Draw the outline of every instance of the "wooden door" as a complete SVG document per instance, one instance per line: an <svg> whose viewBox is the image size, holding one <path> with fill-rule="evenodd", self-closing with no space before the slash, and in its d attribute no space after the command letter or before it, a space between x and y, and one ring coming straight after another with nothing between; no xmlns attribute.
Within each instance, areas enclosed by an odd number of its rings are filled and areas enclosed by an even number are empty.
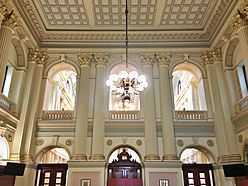
<svg viewBox="0 0 248 186"><path fill-rule="evenodd" d="M214 181L213 173L213 169L211 164L185 164L182 166L183 172L184 182L184 186L215 186Z"/></svg>
<svg viewBox="0 0 248 186"><path fill-rule="evenodd" d="M66 164L39 164L38 166L37 183L39 183L35 185L42 186L65 186L66 182L66 175L68 167L68 165Z"/></svg>

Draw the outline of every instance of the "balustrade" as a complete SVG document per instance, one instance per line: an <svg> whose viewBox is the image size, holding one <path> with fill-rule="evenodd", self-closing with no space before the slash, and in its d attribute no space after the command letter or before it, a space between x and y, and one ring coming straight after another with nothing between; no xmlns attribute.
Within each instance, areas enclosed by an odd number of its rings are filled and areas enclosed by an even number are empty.
<svg viewBox="0 0 248 186"><path fill-rule="evenodd" d="M73 118L73 111L68 111L58 110L54 110L52 111L43 111L42 119L45 120L72 120Z"/></svg>
<svg viewBox="0 0 248 186"><path fill-rule="evenodd" d="M2 94L0 94L0 107L11 114L16 116L17 115L16 112L16 104L10 101L7 97Z"/></svg>
<svg viewBox="0 0 248 186"><path fill-rule="evenodd" d="M248 107L248 96L245 97L238 102L239 108L240 111Z"/></svg>
<svg viewBox="0 0 248 186"><path fill-rule="evenodd" d="M176 111L176 119L179 120L206 120L208 119L207 112L208 111Z"/></svg>
<svg viewBox="0 0 248 186"><path fill-rule="evenodd" d="M110 119L113 120L138 120L139 118L139 111L110 111Z"/></svg>

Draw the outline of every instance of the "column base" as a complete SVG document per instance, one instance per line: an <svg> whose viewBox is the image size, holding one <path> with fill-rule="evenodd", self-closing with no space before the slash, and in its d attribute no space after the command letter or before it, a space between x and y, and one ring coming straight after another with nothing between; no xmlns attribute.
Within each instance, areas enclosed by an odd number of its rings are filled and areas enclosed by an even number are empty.
<svg viewBox="0 0 248 186"><path fill-rule="evenodd" d="M70 159L70 161L87 161L87 156L84 154L75 154L77 155L72 155Z"/></svg>
<svg viewBox="0 0 248 186"><path fill-rule="evenodd" d="M25 163L29 162L33 162L33 157L31 155L27 154L12 153L10 155L10 160L14 161L23 162L27 162Z"/></svg>
<svg viewBox="0 0 248 186"><path fill-rule="evenodd" d="M160 160L160 157L158 155L154 154L147 154L149 155L145 155L144 160L145 161L155 161Z"/></svg>
<svg viewBox="0 0 248 186"><path fill-rule="evenodd" d="M218 156L217 161L217 162L222 163L233 163L242 162L241 155L239 154L233 154L229 155L224 155Z"/></svg>
<svg viewBox="0 0 248 186"><path fill-rule="evenodd" d="M174 154L166 154L162 157L162 161L179 161L179 158Z"/></svg>
<svg viewBox="0 0 248 186"><path fill-rule="evenodd" d="M94 154L90 156L89 160L94 161L105 161L105 156L101 154Z"/></svg>

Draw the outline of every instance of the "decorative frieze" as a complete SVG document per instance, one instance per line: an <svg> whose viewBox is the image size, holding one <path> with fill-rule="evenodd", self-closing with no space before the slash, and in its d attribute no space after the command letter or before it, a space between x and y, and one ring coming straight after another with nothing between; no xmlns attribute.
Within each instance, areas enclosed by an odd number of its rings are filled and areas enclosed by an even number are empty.
<svg viewBox="0 0 248 186"><path fill-rule="evenodd" d="M79 63L81 67L85 66L89 66L93 58L93 53L79 53L78 55Z"/></svg>
<svg viewBox="0 0 248 186"><path fill-rule="evenodd" d="M232 20L233 24L232 24L234 29L237 29L243 26L246 26L248 23L248 3L246 2L244 3L243 3L239 9L238 9L236 14L232 17Z"/></svg>
<svg viewBox="0 0 248 186"><path fill-rule="evenodd" d="M96 65L101 65L106 66L108 58L109 58L109 54L107 53L93 53L93 55L92 53L93 57L95 60Z"/></svg>
<svg viewBox="0 0 248 186"><path fill-rule="evenodd" d="M38 65L44 65L46 62L48 58L47 52L43 50L39 49L30 49L29 54L29 61L33 61L34 62Z"/></svg>
<svg viewBox="0 0 248 186"><path fill-rule="evenodd" d="M155 58L155 54L153 53L141 53L140 56L141 61L142 65L152 65L153 61Z"/></svg>
<svg viewBox="0 0 248 186"><path fill-rule="evenodd" d="M4 16L2 21L2 25L5 26L9 27L14 30L16 27L17 29L18 24L17 23L17 17L13 14L13 10L10 12L5 11Z"/></svg>
<svg viewBox="0 0 248 186"><path fill-rule="evenodd" d="M165 53L157 53L156 56L157 61L159 65L169 65L170 64L171 54L172 53L167 53L163 52Z"/></svg>

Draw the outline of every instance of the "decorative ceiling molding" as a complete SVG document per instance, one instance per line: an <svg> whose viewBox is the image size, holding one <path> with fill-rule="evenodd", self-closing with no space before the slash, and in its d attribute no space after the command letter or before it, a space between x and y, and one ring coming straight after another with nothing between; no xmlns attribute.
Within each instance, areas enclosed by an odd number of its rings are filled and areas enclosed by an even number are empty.
<svg viewBox="0 0 248 186"><path fill-rule="evenodd" d="M101 46L109 46L110 41L116 44L122 44L125 37L124 28L125 15L124 14L125 2L121 0L42 0L38 1L30 0L16 0L14 3L28 26L36 36L38 44L43 47L61 46L74 46L74 42L79 47L81 41L81 46L88 46L97 47L97 43L101 43ZM181 41L184 47L186 42L201 46L205 46L209 45L223 20L226 11L235 4L237 0L179 0L130 0L129 11L129 22L130 26L129 37L130 43L136 43L138 45L142 43L151 43L161 45L161 42L170 42L176 46L180 46Z"/></svg>

